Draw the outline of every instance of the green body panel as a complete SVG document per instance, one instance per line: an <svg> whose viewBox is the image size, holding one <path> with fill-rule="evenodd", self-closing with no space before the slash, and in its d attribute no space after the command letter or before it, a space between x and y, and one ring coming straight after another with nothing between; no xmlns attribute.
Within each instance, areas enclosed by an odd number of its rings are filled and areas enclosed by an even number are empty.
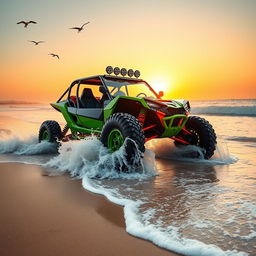
<svg viewBox="0 0 256 256"><path fill-rule="evenodd" d="M141 111L145 113L145 109L150 109L145 100L140 98L125 96L117 96L105 107L103 112L104 114L104 120L99 120L82 116L77 115L77 120L74 120L74 117L68 111L67 102L50 103L51 105L62 113L64 118L66 121L68 126L73 134L77 133L77 132L85 134L100 133L105 122L115 111L116 106L120 99L125 99L133 101L141 102L142 107ZM171 137L176 136L181 130L185 125L188 119L186 115L179 114L177 115L168 116L163 118L162 123L165 131L161 134L160 138ZM173 126L173 122L177 118L184 118L180 126ZM182 102L172 100L176 106L172 105L171 108L179 108L183 106ZM167 124L168 121L168 126Z"/></svg>
<svg viewBox="0 0 256 256"><path fill-rule="evenodd" d="M120 99L127 99L132 101L136 101L141 103L143 107L148 108L149 108L149 107L145 101L144 99L136 98L137 97L122 96L118 96L116 97L108 104L107 105L104 109L104 121L108 119L112 114L115 110L115 108L117 104Z"/></svg>
<svg viewBox="0 0 256 256"><path fill-rule="evenodd" d="M172 105L171 107L174 108L179 108L183 107L183 104L180 102L176 100L171 100L173 101L171 102L176 104L176 106Z"/></svg>
<svg viewBox="0 0 256 256"><path fill-rule="evenodd" d="M56 109L60 111L63 115L63 116L67 123L67 125L73 133L79 132L82 133L87 134L96 133L100 133L101 131L101 129L97 129L89 128L82 127L76 124L75 121L69 113L68 114L67 103L65 102L61 102L57 103L51 103L52 106ZM87 118L90 119L89 123L91 120L91 118Z"/></svg>
<svg viewBox="0 0 256 256"><path fill-rule="evenodd" d="M165 129L165 130L160 137L163 138L168 137L172 137L177 135L182 129L185 125L188 119L188 116L184 115L172 115L174 116L164 117L163 120L163 125ZM175 119L176 118L183 118L183 120L180 126L173 126L173 122ZM168 125L167 125L166 121L170 121Z"/></svg>
<svg viewBox="0 0 256 256"><path fill-rule="evenodd" d="M82 126L83 127L91 129L101 130L103 125L104 124L102 120L99 120L91 118L78 115L77 114L78 121L77 119L77 124Z"/></svg>

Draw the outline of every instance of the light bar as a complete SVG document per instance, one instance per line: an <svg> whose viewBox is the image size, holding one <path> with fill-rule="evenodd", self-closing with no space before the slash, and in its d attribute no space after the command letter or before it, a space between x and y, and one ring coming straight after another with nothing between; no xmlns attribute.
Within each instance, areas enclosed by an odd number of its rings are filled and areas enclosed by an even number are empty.
<svg viewBox="0 0 256 256"><path fill-rule="evenodd" d="M140 76L140 71L138 70L129 69L128 72L126 68L121 68L121 69L118 67L113 68L112 66L107 66L106 69L107 74L109 74L109 75L113 73L117 76L121 74L124 78L127 74L131 79L134 75L135 78L139 78Z"/></svg>

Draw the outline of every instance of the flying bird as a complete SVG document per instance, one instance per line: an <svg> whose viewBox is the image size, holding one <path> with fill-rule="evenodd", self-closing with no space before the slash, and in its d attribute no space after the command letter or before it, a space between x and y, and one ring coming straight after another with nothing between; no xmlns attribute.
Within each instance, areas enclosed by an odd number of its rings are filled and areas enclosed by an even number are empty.
<svg viewBox="0 0 256 256"><path fill-rule="evenodd" d="M44 43L46 41L35 41L31 40L33 41L29 41L27 42L31 42L35 44L36 45L41 44L39 43Z"/></svg>
<svg viewBox="0 0 256 256"><path fill-rule="evenodd" d="M59 55L52 53L48 54L51 55L53 57L58 57L56 58L60 59L59 56Z"/></svg>
<svg viewBox="0 0 256 256"><path fill-rule="evenodd" d="M91 22L87 22L85 23L80 27L73 27L69 29L76 29L78 33L82 31L83 30L85 25L89 24Z"/></svg>
<svg viewBox="0 0 256 256"><path fill-rule="evenodd" d="M32 21L26 21L28 22L24 21L20 21L15 24L24 24L24 28L28 28L26 27L30 24L37 24L37 22L30 20Z"/></svg>

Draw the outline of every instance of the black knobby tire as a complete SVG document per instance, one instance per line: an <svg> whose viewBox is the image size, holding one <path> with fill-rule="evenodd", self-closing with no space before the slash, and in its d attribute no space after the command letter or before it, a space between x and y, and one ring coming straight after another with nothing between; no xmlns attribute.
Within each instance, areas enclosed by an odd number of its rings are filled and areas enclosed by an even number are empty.
<svg viewBox="0 0 256 256"><path fill-rule="evenodd" d="M119 130L121 133L124 139L128 139L125 144L125 149L127 156L127 158L128 162L133 159L134 155L138 148L141 153L144 153L145 149L144 145L145 141L144 132L138 120L133 116L129 114L125 113L116 113L111 116L108 119L103 127L102 132L100 137L100 141L102 142L105 147L108 147L108 137L111 132L115 129ZM134 143L135 141L136 145Z"/></svg>
<svg viewBox="0 0 256 256"><path fill-rule="evenodd" d="M180 132L176 137L184 140L188 142L192 145L195 145L200 147L204 149L204 158L207 159L211 158L215 151L217 142L216 139L216 135L214 130L212 126L208 121L203 118L196 116L190 116L185 126L185 129L191 133L192 133L192 135L187 133L183 131ZM183 146L187 144L185 144L178 141L174 142L176 146Z"/></svg>
<svg viewBox="0 0 256 256"><path fill-rule="evenodd" d="M60 125L56 121L52 120L47 120L42 123L39 130L39 142L41 142L43 140L50 142L54 142L57 143L62 137L62 133ZM44 137L45 134L48 134L48 138L46 140Z"/></svg>

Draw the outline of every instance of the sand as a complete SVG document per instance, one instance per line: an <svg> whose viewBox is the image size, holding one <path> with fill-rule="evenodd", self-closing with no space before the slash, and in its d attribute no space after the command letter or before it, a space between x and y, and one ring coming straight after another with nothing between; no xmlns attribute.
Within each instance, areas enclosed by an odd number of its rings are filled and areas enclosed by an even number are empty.
<svg viewBox="0 0 256 256"><path fill-rule="evenodd" d="M45 171L43 167L18 163L0 163L0 256L46 255L48 256L55 255L71 255L75 256L86 255L134 255L159 255L163 256L168 255L178 255L158 247L147 241L136 238L126 233L122 207L113 204L102 196L90 193L83 188L80 180L73 180L67 176L60 176L50 177L44 175Z"/></svg>

